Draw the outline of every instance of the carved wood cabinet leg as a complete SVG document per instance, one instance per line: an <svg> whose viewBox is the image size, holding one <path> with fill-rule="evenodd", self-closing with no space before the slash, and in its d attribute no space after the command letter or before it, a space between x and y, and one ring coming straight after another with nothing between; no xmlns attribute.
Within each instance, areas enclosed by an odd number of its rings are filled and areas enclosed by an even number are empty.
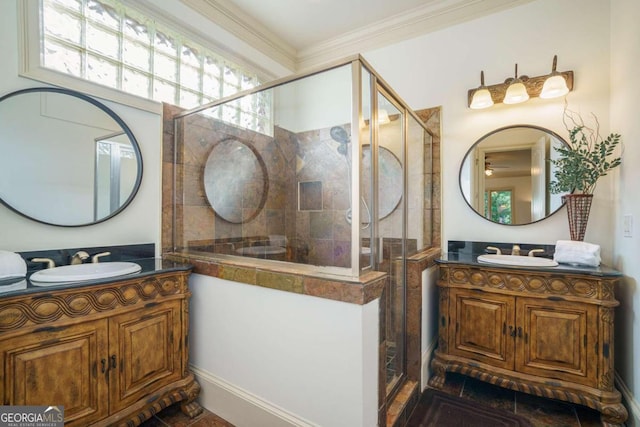
<svg viewBox="0 0 640 427"><path fill-rule="evenodd" d="M604 404L601 410L601 419L603 427L622 427L626 424L624 424L628 417L628 413L625 407L620 403L617 404L605 405Z"/></svg>
<svg viewBox="0 0 640 427"><path fill-rule="evenodd" d="M201 388L197 382L193 381L192 383L187 386L184 390L188 398L181 403L180 408L183 413L191 418L193 418L199 415L204 411L201 405L195 401L200 392Z"/></svg>
<svg viewBox="0 0 640 427"><path fill-rule="evenodd" d="M428 380L428 385L434 388L441 389L444 385L446 372L446 368L445 364L434 358L431 362L431 368L433 372L432 377Z"/></svg>

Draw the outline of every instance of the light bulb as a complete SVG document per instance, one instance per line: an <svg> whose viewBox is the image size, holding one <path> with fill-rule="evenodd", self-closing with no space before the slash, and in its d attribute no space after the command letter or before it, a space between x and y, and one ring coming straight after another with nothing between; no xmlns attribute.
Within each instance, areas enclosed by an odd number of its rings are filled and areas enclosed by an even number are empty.
<svg viewBox="0 0 640 427"><path fill-rule="evenodd" d="M473 95L471 103L469 107L472 109L481 109L491 107L494 103L491 94L484 82L484 73L485 72L481 71L481 85L475 91Z"/></svg>
<svg viewBox="0 0 640 427"><path fill-rule="evenodd" d="M486 88L478 88L474 93L470 107L472 109L481 109L491 107L494 103L489 90L485 87Z"/></svg>
<svg viewBox="0 0 640 427"><path fill-rule="evenodd" d="M524 102L530 99L525 86L521 81L517 80L511 84L508 88L504 98L503 103L508 104L515 104Z"/></svg>
<svg viewBox="0 0 640 427"><path fill-rule="evenodd" d="M569 91L566 80L561 74L556 71L557 61L557 55L554 55L552 67L552 71L548 78L545 80L540 96L542 98L548 99L562 96L568 93Z"/></svg>

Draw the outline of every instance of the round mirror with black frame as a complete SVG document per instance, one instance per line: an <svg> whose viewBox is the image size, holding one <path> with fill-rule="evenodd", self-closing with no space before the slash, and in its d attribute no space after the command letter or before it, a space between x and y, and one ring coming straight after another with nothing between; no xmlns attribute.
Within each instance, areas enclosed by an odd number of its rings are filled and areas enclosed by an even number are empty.
<svg viewBox="0 0 640 427"><path fill-rule="evenodd" d="M468 205L479 215L488 220L499 224L512 225L523 225L538 222L557 212L563 205L561 198L563 194L550 194L549 183L554 177L553 165L548 161L558 155L555 147L568 146L565 140L555 133L547 129L532 125L514 125L497 129L483 136L467 151L460 168L459 181L461 192Z"/></svg>
<svg viewBox="0 0 640 427"><path fill-rule="evenodd" d="M0 202L9 209L25 217L43 224L66 227L88 226L108 220L123 211L136 195L142 179L142 156L134 135L122 119L104 104L79 92L53 87L41 87L19 90L0 97Z"/></svg>

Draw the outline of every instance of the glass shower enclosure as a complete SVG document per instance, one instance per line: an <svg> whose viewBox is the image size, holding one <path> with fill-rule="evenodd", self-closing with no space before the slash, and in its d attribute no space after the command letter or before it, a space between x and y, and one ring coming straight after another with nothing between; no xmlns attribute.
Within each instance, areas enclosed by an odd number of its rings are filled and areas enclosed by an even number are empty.
<svg viewBox="0 0 640 427"><path fill-rule="evenodd" d="M430 181L432 162L431 136L419 119L361 56L355 56L323 68L263 85L180 114L175 118L173 236L173 252L222 259L241 259L260 265L273 265L305 272L355 278L370 271L381 271L388 277L382 300L385 329L387 394L393 394L403 379L406 365L405 350L406 259L431 244Z"/></svg>

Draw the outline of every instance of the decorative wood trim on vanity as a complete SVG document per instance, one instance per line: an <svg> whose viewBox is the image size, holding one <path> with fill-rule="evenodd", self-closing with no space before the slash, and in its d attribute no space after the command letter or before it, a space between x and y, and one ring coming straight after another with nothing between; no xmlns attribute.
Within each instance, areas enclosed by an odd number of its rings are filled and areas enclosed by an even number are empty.
<svg viewBox="0 0 640 427"><path fill-rule="evenodd" d="M120 282L118 286L108 285L74 288L47 293L46 288L30 297L25 295L12 298L7 298L0 300L0 332L6 332L15 331L22 334L25 327L53 322L68 319L78 319L87 320L87 316L108 312L123 308L139 308L137 305L176 295L182 298L189 298L191 294L187 287L187 282L185 278L173 273Z"/></svg>
<svg viewBox="0 0 640 427"><path fill-rule="evenodd" d="M179 402L184 413L194 417L203 411L196 401L200 388L188 366L189 345L188 300L191 294L188 288L188 268L175 271L159 272L101 284L80 285L59 289L51 289L0 298L0 405L29 405L54 403L40 401L52 397L51 389L57 387L72 387L83 395L69 402L54 402L65 405L65 424L71 426L106 426L117 425L136 426L166 407ZM41 369L51 373L44 376L38 375Z"/></svg>
<svg viewBox="0 0 640 427"><path fill-rule="evenodd" d="M443 386L446 372L457 372L503 387L527 393L584 405L599 411L604 426L622 426L629 415L621 402L621 395L614 385L614 308L620 304L615 298L614 289L620 278L615 275L595 275L577 272L554 272L447 262L440 264L438 345L431 364L434 373L428 384L438 389ZM480 321L486 327L480 331L477 327ZM557 329L548 326L560 322Z"/></svg>
<svg viewBox="0 0 640 427"><path fill-rule="evenodd" d="M510 270L459 265L452 265L440 270L441 274L440 281L466 288L489 288L494 291L503 292L509 294L517 294L528 293L538 296L557 296L564 297L568 300L581 300L588 299L597 304L613 307L618 306L619 302L615 300L614 289L617 278L595 278L591 276L575 274L562 274L543 272L535 272L523 270Z"/></svg>

